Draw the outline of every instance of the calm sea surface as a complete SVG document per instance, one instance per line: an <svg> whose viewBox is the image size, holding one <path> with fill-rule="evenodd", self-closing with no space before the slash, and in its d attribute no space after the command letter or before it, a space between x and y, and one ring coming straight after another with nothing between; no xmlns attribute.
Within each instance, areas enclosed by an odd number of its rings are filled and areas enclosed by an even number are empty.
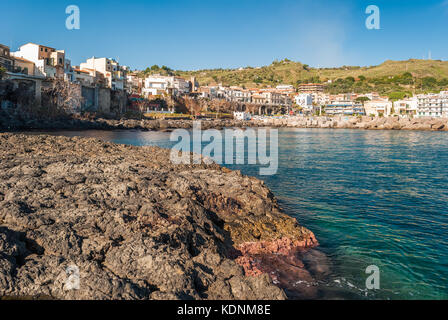
<svg viewBox="0 0 448 320"><path fill-rule="evenodd" d="M297 218L300 223L313 231L321 244L320 249L328 255L331 261L331 276L319 285L331 292L333 297L345 298L348 291L352 295L374 299L448 299L448 133L428 132L340 130L316 129L280 129L278 134L279 144L279 172L272 176L258 176L258 167L249 165L228 166L232 169L239 169L245 174L263 179L279 200L280 204L286 213ZM134 145L155 145L167 148L176 144L170 141L170 133L129 131L86 131L82 132L60 132L52 134L97 137L111 142ZM366 267L376 265L380 270L380 290L365 291Z"/></svg>

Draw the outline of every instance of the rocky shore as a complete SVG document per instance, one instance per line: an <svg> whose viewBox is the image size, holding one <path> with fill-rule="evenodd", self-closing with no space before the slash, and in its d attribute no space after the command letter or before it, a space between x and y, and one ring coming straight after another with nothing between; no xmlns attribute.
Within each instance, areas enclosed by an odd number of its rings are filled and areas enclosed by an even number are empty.
<svg viewBox="0 0 448 320"><path fill-rule="evenodd" d="M274 299L297 298L312 299L318 297L317 289L305 284L325 276L328 271L321 267L324 256L313 248L319 244L312 232L299 225L297 221L282 212L275 198L262 181L215 165L172 165L169 160L169 151L154 147L136 147L112 144L93 139L57 137L42 135L0 134L0 298L87 299ZM73 290L67 270L79 270L79 288Z"/></svg>
<svg viewBox="0 0 448 320"><path fill-rule="evenodd" d="M110 119L98 118L92 119L81 117L54 119L44 119L22 118L15 116L2 115L0 110L0 132L46 131L62 131L67 130L71 131L94 130L131 130L154 131L163 131L177 129L187 129L193 127L193 121L189 120L154 120L146 119L142 120L124 119ZM228 127L246 127L254 124L247 121L241 121L229 119L216 119L214 120L202 121L202 129L218 129Z"/></svg>
<svg viewBox="0 0 448 320"><path fill-rule="evenodd" d="M305 128L350 129L377 130L408 130L431 131L448 131L448 119L438 118L383 117L347 117L339 116L333 117L285 117L284 118L272 117L247 121L227 119L218 119L202 121L202 130L238 127L282 127ZM98 118L94 119L82 118L77 118L54 120L41 120L3 116L0 115L0 132L42 131L83 130L131 130L154 131L168 131L176 129L188 129L193 127L193 121L189 120L152 120L146 119L142 120L122 119L119 120Z"/></svg>
<svg viewBox="0 0 448 320"><path fill-rule="evenodd" d="M258 127L262 124L267 126L280 127L311 128L347 129L381 130L408 130L431 131L448 131L448 118L421 118L399 117L351 117L337 116L335 117L293 117L282 119L267 119L256 121Z"/></svg>

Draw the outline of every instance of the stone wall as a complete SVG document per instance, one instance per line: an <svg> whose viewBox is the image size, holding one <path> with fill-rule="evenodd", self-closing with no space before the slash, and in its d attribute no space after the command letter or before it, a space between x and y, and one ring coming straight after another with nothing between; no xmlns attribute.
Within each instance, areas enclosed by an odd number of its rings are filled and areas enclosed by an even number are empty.
<svg viewBox="0 0 448 320"><path fill-rule="evenodd" d="M0 107L3 109L23 109L33 105L40 104L41 100L41 83L39 82L28 79L8 79L0 81Z"/></svg>
<svg viewBox="0 0 448 320"><path fill-rule="evenodd" d="M122 91L110 91L110 112L117 115L122 114L126 112L127 102L127 96L126 92Z"/></svg>
<svg viewBox="0 0 448 320"><path fill-rule="evenodd" d="M82 108L83 111L97 111L98 107L97 101L97 97L96 88L92 87L90 87L82 86L82 95L84 99L83 105Z"/></svg>
<svg viewBox="0 0 448 320"><path fill-rule="evenodd" d="M98 101L99 105L98 107L98 111L104 113L110 113L111 97L111 93L110 89L104 88L99 88L98 93Z"/></svg>

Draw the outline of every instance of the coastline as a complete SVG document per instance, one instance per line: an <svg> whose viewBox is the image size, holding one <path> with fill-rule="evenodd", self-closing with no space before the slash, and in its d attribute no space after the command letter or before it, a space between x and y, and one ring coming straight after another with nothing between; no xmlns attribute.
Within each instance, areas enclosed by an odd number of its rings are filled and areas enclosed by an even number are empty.
<svg viewBox="0 0 448 320"><path fill-rule="evenodd" d="M135 147L103 142L96 139L57 137L42 135L0 134L1 165L0 176L0 297L48 297L54 299L281 299L289 298L308 299L317 298L317 289L301 285L291 287L291 283L311 280L324 276L318 265L321 258L313 248L319 245L314 234L280 209L274 196L262 181L216 165L172 165L169 160L169 151L155 147ZM73 265L80 269L81 284L79 290L66 290L66 268Z"/></svg>
<svg viewBox="0 0 448 320"><path fill-rule="evenodd" d="M235 128L262 127L270 127L279 128L283 127L302 128L341 129L376 130L437 131L448 131L448 118L420 118L398 117L345 117L341 116L333 117L317 116L315 117L295 117L254 119L249 121L225 119L213 119L203 120L201 126L203 130L212 129ZM193 125L193 120L143 120L121 119L120 120L99 118L95 119L83 118L74 118L53 120L20 119L16 118L0 118L0 132L46 131L55 131L114 130L168 131L176 129L190 129Z"/></svg>

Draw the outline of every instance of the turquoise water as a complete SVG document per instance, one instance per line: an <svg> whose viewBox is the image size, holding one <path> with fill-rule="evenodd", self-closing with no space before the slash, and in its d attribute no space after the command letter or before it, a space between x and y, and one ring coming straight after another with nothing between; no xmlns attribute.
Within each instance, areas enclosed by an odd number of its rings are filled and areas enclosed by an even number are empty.
<svg viewBox="0 0 448 320"><path fill-rule="evenodd" d="M228 166L264 180L276 196L285 212L297 218L300 223L313 231L321 244L320 249L330 257L332 274L318 285L330 292L332 297L346 297L347 291L353 295L373 299L448 299L448 134L435 132L373 131L314 129L279 129L279 172L273 176L258 176L258 167L248 165ZM174 143L169 141L170 133L129 131L102 132L98 131L62 132L56 134L91 136L118 143L137 145L156 145L170 148ZM365 291L366 269L370 265L377 265L380 270L380 290Z"/></svg>

